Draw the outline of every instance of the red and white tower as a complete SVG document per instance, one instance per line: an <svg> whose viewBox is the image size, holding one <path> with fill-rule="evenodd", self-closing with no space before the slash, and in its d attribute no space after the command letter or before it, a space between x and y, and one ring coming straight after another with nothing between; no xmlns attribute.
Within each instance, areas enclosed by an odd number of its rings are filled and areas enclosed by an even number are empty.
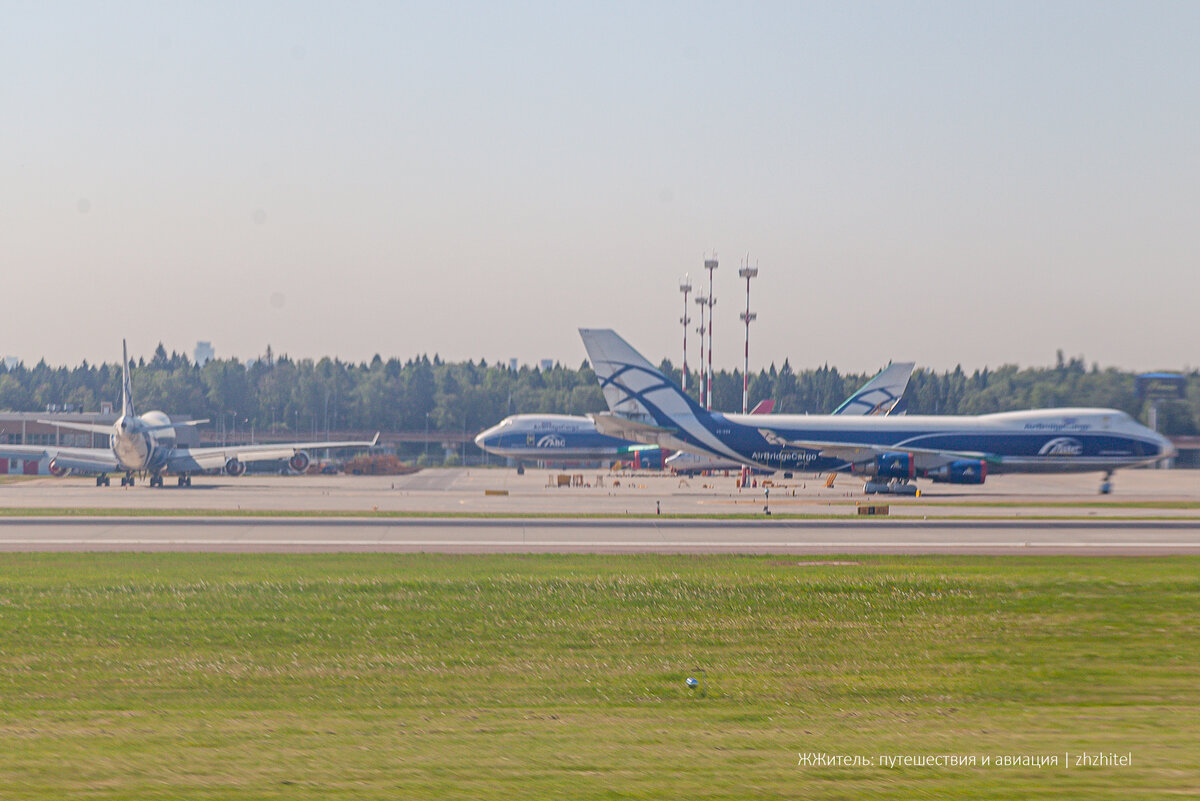
<svg viewBox="0 0 1200 801"><path fill-rule="evenodd" d="M758 265L751 267L748 262L739 271L739 276L746 279L746 311L740 315L745 324L745 348L743 378L743 399L742 410L743 414L748 413L748 360L750 323L758 316L750 311L750 281L758 275Z"/></svg>
<svg viewBox="0 0 1200 801"><path fill-rule="evenodd" d="M712 363L713 341L713 307L715 303L715 297L713 293L713 274L718 266L718 261L714 252L713 258L704 260L704 267L709 273L709 291L707 300L708 312L708 352L707 385L705 409L711 410L712 400L712 384L713 376Z"/></svg>
<svg viewBox="0 0 1200 801"><path fill-rule="evenodd" d="M688 315L688 296L692 289L692 285L690 281L690 273L680 281L679 288L683 296L683 315L680 321L683 328L683 355L681 379L681 389L686 395L688 380L687 355L687 327L690 322Z"/></svg>

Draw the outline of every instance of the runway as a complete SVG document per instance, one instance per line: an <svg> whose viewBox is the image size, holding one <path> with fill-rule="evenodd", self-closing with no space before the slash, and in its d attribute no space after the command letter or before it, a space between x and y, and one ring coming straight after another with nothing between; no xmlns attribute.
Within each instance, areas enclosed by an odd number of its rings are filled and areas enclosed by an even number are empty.
<svg viewBox="0 0 1200 801"><path fill-rule="evenodd" d="M0 551L148 551L325 553L350 552L535 553L722 553L810 555L833 554L1154 555L1200 554L1200 530L1191 522L1153 521L952 521L940 520L820 521L575 520L417 519L413 520L197 518L9 518L0 523Z"/></svg>

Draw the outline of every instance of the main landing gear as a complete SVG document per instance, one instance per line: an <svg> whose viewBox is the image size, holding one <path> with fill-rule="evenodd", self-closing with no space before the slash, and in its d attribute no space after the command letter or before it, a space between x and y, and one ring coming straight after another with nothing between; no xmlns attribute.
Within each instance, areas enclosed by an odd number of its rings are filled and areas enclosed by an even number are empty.
<svg viewBox="0 0 1200 801"><path fill-rule="evenodd" d="M892 479L886 482L880 481L867 481L864 486L864 493L869 495L872 494L887 494L911 496L915 496L919 493L916 484L910 482L906 479Z"/></svg>
<svg viewBox="0 0 1200 801"><path fill-rule="evenodd" d="M164 486L164 476L161 474L150 474L148 481L149 486L161 488ZM135 474L131 471L125 473L120 480L120 486L124 487L128 486L130 487L135 486ZM180 474L177 479L177 483L179 487L190 487L192 484L190 474ZM110 477L106 474L101 474L96 477L96 486L110 486Z"/></svg>
<svg viewBox="0 0 1200 801"><path fill-rule="evenodd" d="M1100 494L1105 495L1110 494L1112 490L1112 471L1107 471L1104 476L1100 485L1099 492Z"/></svg>

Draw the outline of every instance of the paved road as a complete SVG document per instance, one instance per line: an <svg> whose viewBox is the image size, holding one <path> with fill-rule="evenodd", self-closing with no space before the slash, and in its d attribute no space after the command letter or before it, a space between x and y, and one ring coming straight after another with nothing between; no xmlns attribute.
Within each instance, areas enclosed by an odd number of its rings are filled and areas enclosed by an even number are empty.
<svg viewBox="0 0 1200 801"><path fill-rule="evenodd" d="M735 521L581 520L420 520L188 518L182 519L114 518L19 518L0 521L0 551L392 552L727 553L823 554L890 553L1141 555L1200 554L1200 530L1192 523L1152 521L1089 522L929 521Z"/></svg>

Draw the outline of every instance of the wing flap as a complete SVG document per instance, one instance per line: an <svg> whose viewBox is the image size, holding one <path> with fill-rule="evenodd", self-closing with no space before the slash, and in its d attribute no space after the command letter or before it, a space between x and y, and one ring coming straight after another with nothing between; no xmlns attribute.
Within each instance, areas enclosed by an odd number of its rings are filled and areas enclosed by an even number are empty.
<svg viewBox="0 0 1200 801"><path fill-rule="evenodd" d="M803 440L786 440L786 446L819 452L821 456L840 459L852 463L861 463L886 453L910 453L924 457L924 466L935 466L940 463L963 459L976 459L995 464L999 462L999 458L992 454L981 452L944 450L900 445L896 446L880 445L857 445L827 441Z"/></svg>
<svg viewBox="0 0 1200 801"><path fill-rule="evenodd" d="M106 448L90 448L26 445L0 445L0 458L17 459L32 461L47 458L54 460L61 466L71 469L98 471L118 469L117 461L112 451Z"/></svg>

